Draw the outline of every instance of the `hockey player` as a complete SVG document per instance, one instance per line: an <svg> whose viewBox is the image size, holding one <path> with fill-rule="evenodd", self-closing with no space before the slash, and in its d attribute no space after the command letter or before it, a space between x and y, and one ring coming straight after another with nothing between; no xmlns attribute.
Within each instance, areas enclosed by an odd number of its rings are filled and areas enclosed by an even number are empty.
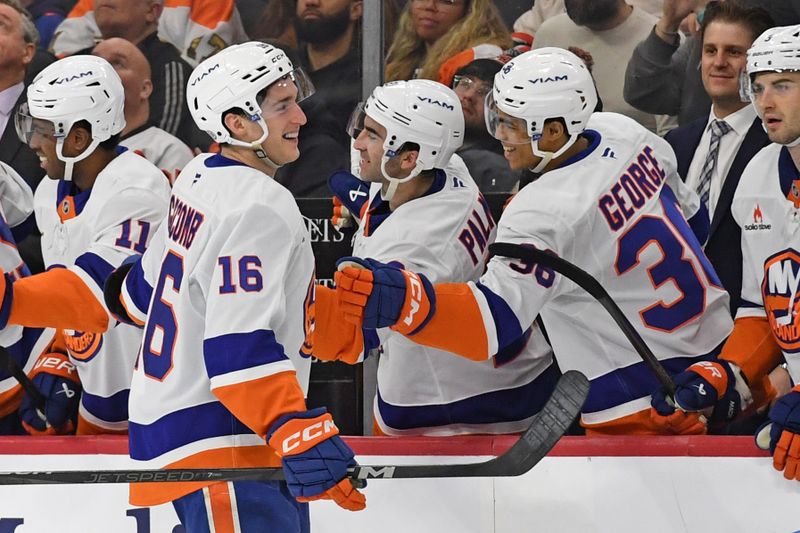
<svg viewBox="0 0 800 533"><path fill-rule="evenodd" d="M37 189L34 202L37 225L42 234L42 253L49 271L11 283L11 279L0 280L5 286L0 315L1 324L60 328L72 362L76 365L83 385L78 424L78 434L126 432L128 415L128 391L141 333L138 329L124 324L112 327L103 335L95 333L107 329L110 317L103 301L103 286L108 274L126 258L144 251L152 234L166 214L170 185L162 172L142 157L129 151L119 153L116 143L125 124L123 114L123 89L118 75L104 59L91 56L75 56L58 61L41 72L28 89L26 104L15 117L18 134L39 156L48 176ZM23 421L40 431L47 431L45 423L30 410Z"/></svg>
<svg viewBox="0 0 800 533"><path fill-rule="evenodd" d="M74 430L73 419L77 410L80 385L74 365L69 362L65 350L54 348L51 344L55 331L11 326L0 331L0 344L7 349L7 353L32 380L44 397L45 403L42 415L51 426L44 431L50 434L70 432ZM28 185L10 166L0 162L0 268L15 280L31 274L22 260L16 246L17 234L33 211L33 195ZM12 435L39 432L29 425L27 431L21 418L30 418L36 409L27 395L23 404L23 391L19 383L5 367L0 374L0 435ZM23 417L17 412L20 408L26 412Z"/></svg>
<svg viewBox="0 0 800 533"><path fill-rule="evenodd" d="M396 81L375 89L371 97L354 111L348 130L360 155L360 177L371 184L368 203L354 241L353 254L395 264L425 275L432 282L460 282L477 280L484 269L490 243L494 240L496 226L488 205L459 157L453 155L463 142L464 120L458 96L450 89L432 80ZM510 347L491 361L473 362L433 348L417 345L387 328L378 331L383 351L379 359L374 414L377 434L404 435L413 434L438 435L522 432L551 392L557 375L549 347L536 324L526 331L520 342ZM361 349L350 337L360 338L362 330L340 320L333 289L317 288L315 338L323 339L313 354L322 359L342 357L353 363L361 353L322 352L333 338ZM351 190L364 182L346 173L336 173L330 181L335 194L348 204ZM370 330L366 335L368 351L376 335Z"/></svg>
<svg viewBox="0 0 800 533"><path fill-rule="evenodd" d="M264 531L287 532L309 531L308 500L329 498L348 510L364 509L365 499L344 476L355 458L325 409L306 410L305 399L311 346L304 346L304 339L314 322L314 262L310 238L292 194L272 178L277 168L298 158L298 134L306 119L298 103L314 91L303 71L295 69L283 51L266 44L252 42L230 47L197 66L187 83L188 104L195 122L222 146L220 154L200 154L186 166L173 187L169 216L141 261L118 271L110 278L106 296L122 319L145 324L142 349L131 387L130 454L145 467L182 468L283 466L287 482L263 482L142 484L131 486L131 502L139 506L172 502L187 532L219 531L219 524L243 533Z"/></svg>
<svg viewBox="0 0 800 533"><path fill-rule="evenodd" d="M541 177L524 187L508 205L498 224L497 240L550 250L594 275L629 316L636 317L640 332L667 369L677 373L693 362L711 357L731 330L728 299L683 216L677 198L685 198L684 209L696 200L677 177L673 152L665 142L623 115L593 112L597 97L590 74L579 57L562 49L544 48L515 57L496 76L492 94L487 99L487 128L503 143L506 156L513 168L530 168ZM425 276L372 261L360 261L367 269L344 266L336 278L344 312L367 327L388 326L416 343L454 352L480 362L498 354L518 340L525 327L541 314L561 370L578 369L591 379L591 390L580 419L588 434L664 434L702 432L706 429L698 416L679 411L668 417L651 416L650 392L658 386L656 380L609 317L585 291L541 265L494 257L478 282L432 285Z"/></svg>
<svg viewBox="0 0 800 533"><path fill-rule="evenodd" d="M700 367L694 365L676 379L679 385L675 399L681 408L693 410L713 408L714 416L729 418L747 407L750 402L759 403L759 394L768 401L776 394L765 378L784 358L794 383L800 382L800 297L800 254L800 157L800 54L800 25L769 29L756 39L748 51L747 74L751 87L751 98L772 143L764 148L750 161L743 174L732 204L733 217L742 229L743 276L742 303L737 312L733 331L716 364ZM773 451L773 465L788 479L800 479L800 385L778 400L768 414L772 423L758 435L758 444ZM698 388L708 393L698 394Z"/></svg>

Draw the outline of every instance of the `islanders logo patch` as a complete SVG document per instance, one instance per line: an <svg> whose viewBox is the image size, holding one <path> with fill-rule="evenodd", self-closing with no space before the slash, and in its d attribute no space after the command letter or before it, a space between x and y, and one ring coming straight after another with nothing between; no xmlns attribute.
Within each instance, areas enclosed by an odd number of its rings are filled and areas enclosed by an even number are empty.
<svg viewBox="0 0 800 533"><path fill-rule="evenodd" d="M74 331L64 331L64 339L71 356L77 360L83 361L87 361L93 358L99 351L102 346L103 340L102 334Z"/></svg>
<svg viewBox="0 0 800 533"><path fill-rule="evenodd" d="M800 288L800 253L792 249L787 249L772 256L764 262L764 276L762 284L762 292L765 309L771 328L780 347L787 352L800 352L800 346L800 296L798 292Z"/></svg>

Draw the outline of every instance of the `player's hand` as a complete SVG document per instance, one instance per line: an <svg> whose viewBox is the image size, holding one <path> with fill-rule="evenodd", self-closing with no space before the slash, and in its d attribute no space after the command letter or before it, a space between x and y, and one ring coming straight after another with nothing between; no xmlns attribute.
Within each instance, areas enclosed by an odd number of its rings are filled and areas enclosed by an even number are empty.
<svg viewBox="0 0 800 533"><path fill-rule="evenodd" d="M333 194L332 200L333 204L333 213L331 220L334 226L338 229L360 224L362 210L369 197L369 183L363 181L351 173L344 171L337 171L328 178L328 185Z"/></svg>
<svg viewBox="0 0 800 533"><path fill-rule="evenodd" d="M664 414L654 407L651 407L651 420L653 424L659 431L662 435L699 435L707 433L706 418L700 413L687 412L671 407L672 411L668 414Z"/></svg>
<svg viewBox="0 0 800 533"><path fill-rule="evenodd" d="M304 412L289 414L279 418L267 434L268 444L280 455L290 493L299 501L306 502L321 499L331 499L341 507L354 512L366 508L366 498L352 483L347 476L347 468L357 465L352 451L338 435L339 431L324 407Z"/></svg>
<svg viewBox="0 0 800 533"><path fill-rule="evenodd" d="M673 399L678 409L689 412L702 412L710 417L711 422L730 421L751 405L753 401L752 394L740 370L736 365L724 360L696 362L675 377L676 391ZM659 391L653 394L652 406L661 414L665 414L664 391Z"/></svg>
<svg viewBox="0 0 800 533"><path fill-rule="evenodd" d="M336 262L338 270L334 277L341 308L347 320L364 328L373 329L388 327L405 335L413 335L428 322L435 312L435 294L433 286L425 276L368 258L345 257Z"/></svg>
<svg viewBox="0 0 800 533"><path fill-rule="evenodd" d="M800 386L795 386L792 391L778 399L769 411L769 421L756 431L756 445L762 449L769 449L773 456L773 465L776 470L782 471L785 478L790 480L794 479L800 481L800 418Z"/></svg>
<svg viewBox="0 0 800 533"><path fill-rule="evenodd" d="M37 362L30 376L32 381L45 398L45 409L43 414L35 406L29 395L24 394L19 411L23 426L31 435L52 435L69 434L74 431L74 425L72 420L77 412L80 397L81 387L76 368L66 355L58 352L51 352L42 355Z"/></svg>

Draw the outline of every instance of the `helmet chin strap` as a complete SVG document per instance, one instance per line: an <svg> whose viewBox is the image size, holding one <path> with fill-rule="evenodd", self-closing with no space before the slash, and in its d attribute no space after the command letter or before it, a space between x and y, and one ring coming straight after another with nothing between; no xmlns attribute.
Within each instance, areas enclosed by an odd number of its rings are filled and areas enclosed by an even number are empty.
<svg viewBox="0 0 800 533"><path fill-rule="evenodd" d="M258 118L249 117L254 121L258 123L262 129L262 135L257 139L253 141L247 142L232 138L228 142L230 145L250 148L261 161L277 170L284 165L278 164L269 157L261 145L267 138L269 134L268 128L262 116L258 115L254 115Z"/></svg>
<svg viewBox="0 0 800 533"><path fill-rule="evenodd" d="M63 156L63 138L59 138L56 144L56 153L58 158L65 163L64 177L62 178L66 181L71 181L74 167L74 164L86 158L93 153L100 143L100 141L93 139L89 146L79 155L72 157Z"/></svg>
<svg viewBox="0 0 800 533"><path fill-rule="evenodd" d="M385 155L383 155L381 163L381 171L383 176L389 181L389 185L385 193L380 193L384 201L391 201L396 191L397 187L401 184L409 181L418 175L423 171L423 164L419 159L417 160L414 168L409 175L403 178L396 178L391 176L386 169L386 164L391 158Z"/></svg>
<svg viewBox="0 0 800 533"><path fill-rule="evenodd" d="M531 142L532 150L533 154L541 158L540 162L534 167L529 170L534 173L538 174L542 172L547 165L554 159L557 158L569 149L578 139L579 135L575 134L570 136L564 145L555 152L543 151L539 149L538 144L539 139L532 139Z"/></svg>

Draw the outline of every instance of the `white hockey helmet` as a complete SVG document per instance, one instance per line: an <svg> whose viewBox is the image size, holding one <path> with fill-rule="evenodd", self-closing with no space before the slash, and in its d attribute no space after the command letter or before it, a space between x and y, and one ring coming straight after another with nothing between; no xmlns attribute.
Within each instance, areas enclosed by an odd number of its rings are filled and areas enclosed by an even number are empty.
<svg viewBox="0 0 800 533"><path fill-rule="evenodd" d="M741 81L745 88L745 92L754 105L756 98L752 88L755 75L761 72L775 72L800 71L800 25L769 28L756 39L748 50L747 55L746 75ZM792 147L800 144L800 137L786 145ZM754 106L760 117L758 106Z"/></svg>
<svg viewBox="0 0 800 533"><path fill-rule="evenodd" d="M209 134L216 142L252 148L257 153L263 153L260 145L269 134L265 119L271 115L270 111L261 108L262 100L266 88L282 79L294 84L298 91L296 102L302 101L314 92L313 85L302 69L295 68L283 50L262 42L249 42L241 44L229 46L199 64L190 75L187 86L187 99L191 115L199 128ZM237 108L248 115L251 120L259 123L263 131L261 138L249 143L233 138L223 122L224 113Z"/></svg>
<svg viewBox="0 0 800 533"><path fill-rule="evenodd" d="M15 124L19 138L26 144L30 142L35 129L33 119L39 119L52 123L58 158L66 163L65 179L71 179L73 164L86 158L104 141L121 132L125 128L124 107L124 89L118 74L104 58L88 55L66 57L50 65L39 73L28 88L26 105L21 106L15 117ZM87 121L91 128L92 143L80 154L73 157L63 156L63 143L74 124L81 121Z"/></svg>
<svg viewBox="0 0 800 533"><path fill-rule="evenodd" d="M383 199L390 200L398 184L409 181L425 170L446 167L452 156L462 145L464 132L464 116L459 99L452 89L433 80L415 80L390 82L376 88L366 102L358 105L351 116L347 132L355 139L363 127L364 117L368 116L386 129L386 137L383 144L384 152L381 164L382 175L391 183ZM416 143L419 147L419 153L415 167L408 176L401 178L390 176L386 169L387 162L398 154L405 143Z"/></svg>
<svg viewBox="0 0 800 533"><path fill-rule="evenodd" d="M485 118L488 131L493 136L505 142L523 144L530 141L534 154L543 159L532 171L540 172L552 158L558 157L572 145L584 129L597 104L597 93L593 79L583 60L567 50L553 47L546 47L521 54L507 63L495 76L492 92L487 96L485 104ZM539 151L538 140L542 136L545 120L563 118L570 137L566 144L555 153ZM506 137L508 126L522 133L514 139Z"/></svg>

